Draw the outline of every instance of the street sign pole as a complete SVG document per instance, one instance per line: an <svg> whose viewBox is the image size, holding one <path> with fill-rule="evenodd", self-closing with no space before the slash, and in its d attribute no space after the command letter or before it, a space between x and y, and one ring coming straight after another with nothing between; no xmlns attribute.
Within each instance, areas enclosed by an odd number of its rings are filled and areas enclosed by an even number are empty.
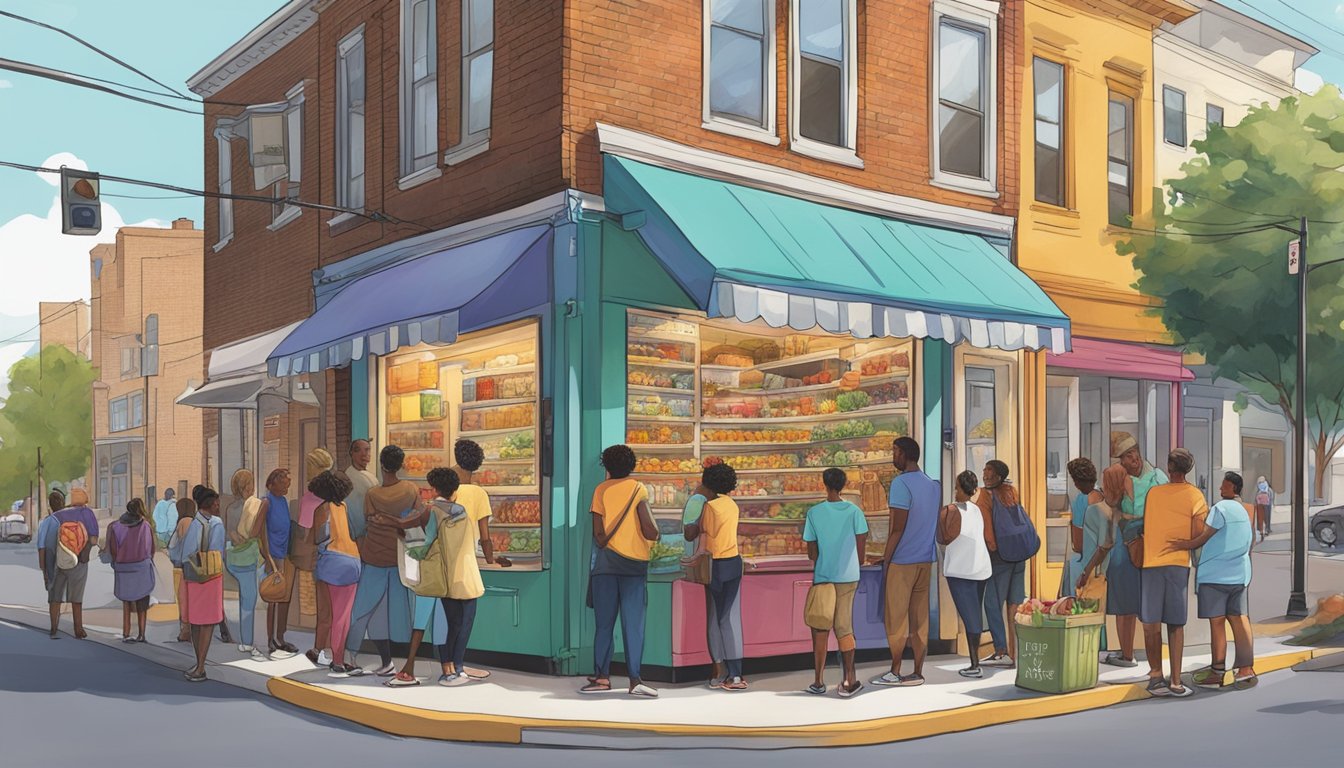
<svg viewBox="0 0 1344 768"><path fill-rule="evenodd" d="M1296 276L1298 296L1298 343L1296 364L1294 434L1294 465L1291 533L1291 580L1290 597L1286 613L1290 617L1307 617L1307 607L1305 594L1307 501L1306 491L1307 455L1306 395L1307 279L1309 270L1306 263L1308 227L1307 217L1303 216L1300 221L1299 239L1289 246L1289 271Z"/></svg>

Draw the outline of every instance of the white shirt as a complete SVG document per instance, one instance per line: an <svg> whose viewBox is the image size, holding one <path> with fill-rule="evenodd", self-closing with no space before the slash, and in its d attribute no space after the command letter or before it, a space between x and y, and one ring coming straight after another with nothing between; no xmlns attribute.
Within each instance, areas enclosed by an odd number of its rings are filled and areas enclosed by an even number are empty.
<svg viewBox="0 0 1344 768"><path fill-rule="evenodd" d="M984 537L984 522L980 508L969 501L955 504L961 513L961 528L959 536L945 547L943 571L944 576L979 581L988 579L992 572L990 557Z"/></svg>
<svg viewBox="0 0 1344 768"><path fill-rule="evenodd" d="M346 501L347 514L350 525L350 537L357 540L363 538L366 531L365 523L365 500L368 491L380 483L377 478L371 470L360 470L352 465L345 470L347 476L352 483L353 489Z"/></svg>

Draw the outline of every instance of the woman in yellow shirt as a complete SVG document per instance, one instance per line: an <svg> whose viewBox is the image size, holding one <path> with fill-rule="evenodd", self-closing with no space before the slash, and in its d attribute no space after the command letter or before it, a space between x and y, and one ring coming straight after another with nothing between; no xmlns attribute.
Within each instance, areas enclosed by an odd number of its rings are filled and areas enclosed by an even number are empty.
<svg viewBox="0 0 1344 768"><path fill-rule="evenodd" d="M700 520L686 524L684 535L689 542L703 537L703 548L712 558L711 583L706 586L706 599L708 646L715 669L709 688L733 691L746 690L747 684L742 676L743 638L741 619L740 591L744 565L736 542L740 511L734 500L727 495L736 489L736 471L729 465L720 463L709 466L703 472L700 492L707 497Z"/></svg>
<svg viewBox="0 0 1344 768"><path fill-rule="evenodd" d="M608 479L596 488L591 509L594 538L594 554L589 584L591 605L595 611L594 674L580 692L592 694L611 692L610 669L614 647L614 630L618 615L621 622L627 666L630 680L629 693L634 696L656 698L659 692L642 682L640 674L644 633L648 568L651 549L660 536L647 502L648 495L645 486L629 477L636 465L635 453L624 444L608 447L601 456Z"/></svg>
<svg viewBox="0 0 1344 768"><path fill-rule="evenodd" d="M313 514L313 531L319 531L318 550L314 573L318 588L326 593L332 612L330 639L333 660L329 667L329 677L342 678L364 674L363 668L344 664L347 637L350 627L354 599L362 568L358 549L350 534L346 509L344 502L353 490L353 484L344 473L336 473L329 469L320 473L309 482L308 490L321 501Z"/></svg>

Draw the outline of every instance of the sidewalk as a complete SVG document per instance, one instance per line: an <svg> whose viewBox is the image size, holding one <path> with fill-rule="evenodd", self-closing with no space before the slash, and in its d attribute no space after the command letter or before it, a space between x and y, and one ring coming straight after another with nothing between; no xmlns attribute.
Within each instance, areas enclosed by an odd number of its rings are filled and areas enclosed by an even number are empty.
<svg viewBox="0 0 1344 768"><path fill-rule="evenodd" d="M657 700L638 700L619 693L585 697L576 692L583 679L495 671L488 680L453 689L437 687L438 663L423 659L416 664L422 686L392 690L373 677L333 680L302 657L257 663L216 639L211 648L208 675L216 680L272 696L304 708L355 721L400 736L483 742L617 748L772 748L877 744L968 730L996 724L1077 712L1145 698L1146 669L1102 669L1101 683L1096 689L1060 696L1045 696L1015 688L1013 670L991 670L983 680L967 680L956 674L966 664L963 657L930 658L925 669L928 684L914 689L867 689L853 700L838 700L832 689L841 675L833 666L826 675L833 692L822 698L801 692L811 679L810 671L753 676L751 690L738 693L706 690L702 685L666 686ZM121 644L119 618L112 627L99 626L106 615L100 612L99 621L86 620L91 639L172 668L185 669L192 664L190 645L175 643L176 622L152 624L147 644ZM1259 638L1256 644L1257 670L1262 674L1287 668L1332 651L1281 645L1282 638ZM0 617L45 629L45 614L31 608L2 606ZM1208 663L1207 649L1191 647L1184 664L1187 673ZM864 681L885 671L886 664L860 665ZM303 649L312 640L307 634L292 632L289 640ZM1254 691L1212 695L1254 696ZM64 633L58 642L77 642Z"/></svg>

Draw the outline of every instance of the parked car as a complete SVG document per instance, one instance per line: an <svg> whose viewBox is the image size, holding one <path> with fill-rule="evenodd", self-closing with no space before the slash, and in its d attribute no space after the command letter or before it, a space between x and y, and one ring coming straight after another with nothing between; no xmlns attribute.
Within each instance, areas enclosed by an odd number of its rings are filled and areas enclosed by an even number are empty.
<svg viewBox="0 0 1344 768"><path fill-rule="evenodd" d="M1344 507L1333 507L1316 512L1310 519L1310 529L1315 537L1322 545L1332 547L1337 546L1341 535L1344 531Z"/></svg>
<svg viewBox="0 0 1344 768"><path fill-rule="evenodd" d="M0 518L0 541L8 543L28 543L31 539L31 533L25 516L20 513L14 513Z"/></svg>

